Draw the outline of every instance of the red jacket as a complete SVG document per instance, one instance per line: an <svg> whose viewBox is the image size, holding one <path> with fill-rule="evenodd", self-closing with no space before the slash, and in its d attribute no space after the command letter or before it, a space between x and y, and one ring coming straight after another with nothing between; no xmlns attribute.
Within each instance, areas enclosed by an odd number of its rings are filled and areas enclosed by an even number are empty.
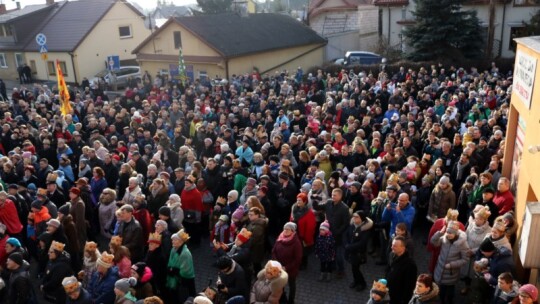
<svg viewBox="0 0 540 304"><path fill-rule="evenodd" d="M153 230L153 222L152 217L147 209L143 208L134 211L133 216L140 224L142 228L143 232L143 238L145 245L148 240L149 233L150 234Z"/></svg>
<svg viewBox="0 0 540 304"><path fill-rule="evenodd" d="M290 220L297 224L297 233L301 241L304 242L306 247L314 245L314 239L316 227L316 218L311 208L308 208L308 211L301 217L295 222L291 214Z"/></svg>
<svg viewBox="0 0 540 304"><path fill-rule="evenodd" d="M507 191L503 193L497 191L493 199L494 204L496 205L499 210L499 215L502 215L508 212L513 210L514 206L514 197L511 192L512 191Z"/></svg>
<svg viewBox="0 0 540 304"><path fill-rule="evenodd" d="M6 199L4 204L0 206L0 222L5 224L7 228L7 234L12 235L16 235L22 231L23 227L19 219L17 210L15 205L13 201Z"/></svg>
<svg viewBox="0 0 540 304"><path fill-rule="evenodd" d="M203 211L203 207L202 196L198 189L194 188L195 189L189 190L184 189L181 194L182 209L185 211L188 210L192 210L201 212Z"/></svg>
<svg viewBox="0 0 540 304"><path fill-rule="evenodd" d="M300 239L298 238L298 234L295 234L292 239L287 241L277 240L272 250L272 259L276 260L281 263L288 275L292 278L296 278L298 274L301 263L303 253L302 249L302 245Z"/></svg>

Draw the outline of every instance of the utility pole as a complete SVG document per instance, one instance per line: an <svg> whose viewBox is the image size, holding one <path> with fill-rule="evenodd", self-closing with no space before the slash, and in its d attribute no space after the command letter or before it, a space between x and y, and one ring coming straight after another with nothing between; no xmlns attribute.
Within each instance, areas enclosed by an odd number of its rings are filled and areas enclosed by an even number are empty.
<svg viewBox="0 0 540 304"><path fill-rule="evenodd" d="M490 0L489 7L489 17L487 45L486 48L486 56L491 59L493 57L494 37L495 27L495 0Z"/></svg>

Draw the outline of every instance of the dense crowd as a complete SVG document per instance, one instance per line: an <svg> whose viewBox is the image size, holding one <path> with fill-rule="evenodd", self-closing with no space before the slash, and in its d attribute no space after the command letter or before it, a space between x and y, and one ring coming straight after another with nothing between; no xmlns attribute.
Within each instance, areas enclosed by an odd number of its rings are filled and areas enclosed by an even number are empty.
<svg viewBox="0 0 540 304"><path fill-rule="evenodd" d="M73 112L60 116L57 88L39 84L14 88L9 102L0 102L0 163L0 267L2 271L2 303L35 303L42 298L52 303L295 303L296 282L313 254L320 263L319 281L344 280L343 284L360 291L370 288L368 303L453 303L455 293L461 292L469 303L538 303L538 291L532 284L520 285L514 278L515 267L512 252L517 228L510 180L500 174L513 75L499 71L494 64L489 71L433 66L414 71L402 68L393 75L384 71L376 75L343 70L333 76L321 70L306 75L301 68L291 73L233 75L230 79L198 80L185 85L147 72L139 79L132 79L121 96L108 96L102 87L84 80L80 89L70 88ZM196 271L191 250L212 250L217 277L206 286L195 286ZM386 269L385 276L369 284L361 271L371 254L378 264ZM419 274L414 253L420 250L430 251L429 273ZM421 234L427 248L414 248L411 234ZM345 284L345 268L351 267L353 277Z"/></svg>

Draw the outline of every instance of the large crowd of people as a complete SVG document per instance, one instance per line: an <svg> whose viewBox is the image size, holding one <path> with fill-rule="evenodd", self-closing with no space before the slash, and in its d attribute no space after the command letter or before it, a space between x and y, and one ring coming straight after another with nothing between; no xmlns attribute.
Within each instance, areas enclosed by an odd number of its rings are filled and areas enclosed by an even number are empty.
<svg viewBox="0 0 540 304"><path fill-rule="evenodd" d="M373 74L343 70L333 75L322 70L307 74L301 69L261 75L257 72L209 81L203 78L183 84L146 72L141 79L131 79L122 95L111 96L85 79L81 88L70 88L72 112L61 116L57 88L39 84L13 88L9 101L0 102L0 185L0 294L2 303L36 303L42 299L51 303L218 303L295 303L298 279L307 267L319 269L321 283L338 280L358 291L369 290L369 297L356 302L381 303L452 303L458 291L471 303L538 303L538 289L533 285L516 282L513 249L517 227L510 179L500 174L513 78L493 65L490 70L482 71L437 65L415 70L402 68L396 73ZM208 286L196 286L197 271L191 252L195 249L212 251L216 277ZM368 283L362 270L370 254L385 271L384 277ZM426 249L431 257L427 273L418 273L416 255ZM426 248L415 248L411 235L422 235ZM351 267L353 277L346 280L346 268Z"/></svg>

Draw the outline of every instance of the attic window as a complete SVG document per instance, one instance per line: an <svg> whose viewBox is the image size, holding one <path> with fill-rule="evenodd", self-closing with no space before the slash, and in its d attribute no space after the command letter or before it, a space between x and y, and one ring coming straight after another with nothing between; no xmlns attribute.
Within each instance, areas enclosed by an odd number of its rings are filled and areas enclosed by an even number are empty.
<svg viewBox="0 0 540 304"><path fill-rule="evenodd" d="M132 38L131 26L129 25L125 26L119 26L119 35L121 39L130 38Z"/></svg>
<svg viewBox="0 0 540 304"><path fill-rule="evenodd" d="M174 44L174 48L176 49L180 49L182 46L181 32L179 31L175 31L173 32Z"/></svg>

